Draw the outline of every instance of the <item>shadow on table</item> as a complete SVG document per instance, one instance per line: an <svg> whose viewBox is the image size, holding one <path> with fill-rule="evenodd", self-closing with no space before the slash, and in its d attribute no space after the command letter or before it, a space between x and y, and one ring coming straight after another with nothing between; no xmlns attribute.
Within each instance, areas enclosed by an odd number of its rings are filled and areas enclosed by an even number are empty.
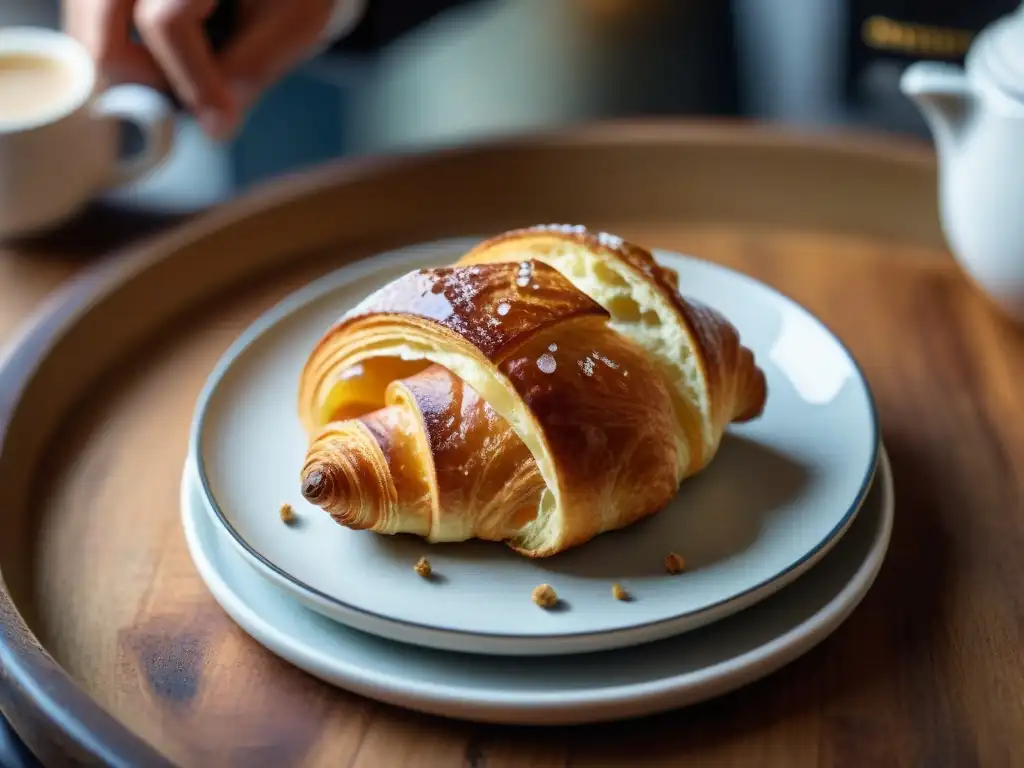
<svg viewBox="0 0 1024 768"><path fill-rule="evenodd" d="M138 240L160 232L186 220L189 215L156 213L99 203L94 203L68 223L46 234L20 239L0 242L0 250L11 250L31 258L47 259L52 258L80 260L84 262L95 260L101 256Z"/></svg>

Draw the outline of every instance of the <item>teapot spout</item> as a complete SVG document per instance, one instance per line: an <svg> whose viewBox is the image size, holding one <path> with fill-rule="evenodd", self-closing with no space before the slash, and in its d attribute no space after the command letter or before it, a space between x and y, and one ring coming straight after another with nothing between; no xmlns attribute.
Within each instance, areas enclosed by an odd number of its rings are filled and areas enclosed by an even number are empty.
<svg viewBox="0 0 1024 768"><path fill-rule="evenodd" d="M964 70L959 66L937 62L922 61L909 66L902 75L900 82L901 91L916 104L930 128L941 153L955 145L964 131L973 101L973 94Z"/></svg>

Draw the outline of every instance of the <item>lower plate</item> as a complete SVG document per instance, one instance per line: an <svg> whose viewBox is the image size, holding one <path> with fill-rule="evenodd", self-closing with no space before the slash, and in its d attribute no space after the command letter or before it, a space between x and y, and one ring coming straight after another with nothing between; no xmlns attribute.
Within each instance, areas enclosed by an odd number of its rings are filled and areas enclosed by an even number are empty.
<svg viewBox="0 0 1024 768"><path fill-rule="evenodd" d="M753 607L714 624L659 642L615 651L529 659L460 654L401 644L351 630L307 609L261 577L238 554L225 531L212 523L192 465L187 466L180 490L185 538L197 569L218 603L243 629L272 652L328 683L389 704L445 716L494 723L556 725L629 718L671 709L720 695L763 677L804 654L835 630L850 614L870 588L882 564L889 543L894 513L893 485L888 459L883 449L872 489L850 530L816 566L787 587Z"/></svg>

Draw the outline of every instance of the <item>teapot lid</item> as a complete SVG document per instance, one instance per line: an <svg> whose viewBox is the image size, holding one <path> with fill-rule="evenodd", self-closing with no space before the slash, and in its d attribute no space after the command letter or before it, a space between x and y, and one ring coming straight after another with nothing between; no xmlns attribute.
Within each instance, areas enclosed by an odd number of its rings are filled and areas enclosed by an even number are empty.
<svg viewBox="0 0 1024 768"><path fill-rule="evenodd" d="M1024 100L1024 0L1017 10L991 24L980 33L969 51L966 64L970 71L990 81L1009 95Z"/></svg>

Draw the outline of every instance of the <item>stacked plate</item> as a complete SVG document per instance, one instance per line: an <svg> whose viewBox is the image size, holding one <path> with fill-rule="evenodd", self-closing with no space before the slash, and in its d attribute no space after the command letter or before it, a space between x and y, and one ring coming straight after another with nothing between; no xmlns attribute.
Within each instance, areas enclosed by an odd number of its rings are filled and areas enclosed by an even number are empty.
<svg viewBox="0 0 1024 768"><path fill-rule="evenodd" d="M807 651L839 626L868 591L886 554L893 518L892 482L868 385L849 353L821 323L794 302L748 277L697 259L659 251L657 257L678 272L685 293L721 310L736 326L768 377L769 395L763 418L731 428L712 464L685 484L670 507L640 523L551 558L530 561L499 544L476 542L432 546L414 537L387 537L343 528L301 498L297 484L306 441L296 416L298 374L315 342L335 319L377 287L410 269L450 263L475 243L461 239L398 251L354 264L308 286L266 314L224 355L199 399L181 490L183 523L192 558L214 597L242 628L271 651L325 681L382 701L443 715L496 722L552 724L623 718L671 708L724 693L767 674ZM530 599L534 587L551 583L560 599L554 609L541 609ZM664 560L673 551L687 563L682 573L668 573ZM433 566L429 578L417 574L413 565L425 555ZM285 523L278 511L284 502L294 507L295 519ZM613 584L622 586L629 599L615 599Z"/></svg>

